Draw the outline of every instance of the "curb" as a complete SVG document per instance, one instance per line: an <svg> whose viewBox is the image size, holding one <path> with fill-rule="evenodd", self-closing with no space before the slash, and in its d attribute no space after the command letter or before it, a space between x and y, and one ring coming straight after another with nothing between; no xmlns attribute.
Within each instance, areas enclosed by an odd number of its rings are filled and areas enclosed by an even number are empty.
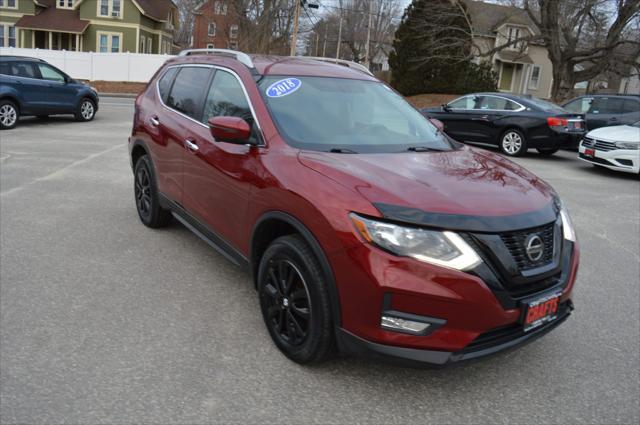
<svg viewBox="0 0 640 425"><path fill-rule="evenodd" d="M98 92L99 97L114 98L135 98L139 95L138 94L132 93L108 93Z"/></svg>

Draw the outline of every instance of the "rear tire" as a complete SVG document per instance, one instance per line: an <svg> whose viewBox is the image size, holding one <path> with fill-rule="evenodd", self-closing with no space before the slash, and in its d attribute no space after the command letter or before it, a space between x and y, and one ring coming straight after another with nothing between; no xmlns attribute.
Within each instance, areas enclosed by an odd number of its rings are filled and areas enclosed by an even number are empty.
<svg viewBox="0 0 640 425"><path fill-rule="evenodd" d="M538 151L540 155L549 156L550 156L558 152L559 150L559 148L537 148L537 152Z"/></svg>
<svg viewBox="0 0 640 425"><path fill-rule="evenodd" d="M17 126L20 114L17 105L13 102L9 100L2 100L0 103L0 129L11 129Z"/></svg>
<svg viewBox="0 0 640 425"><path fill-rule="evenodd" d="M96 111L96 106L94 101L89 98L83 98L77 107L75 114L75 118L77 121L84 122L90 121L94 119Z"/></svg>
<svg viewBox="0 0 640 425"><path fill-rule="evenodd" d="M137 161L134 168L134 191L137 211L140 219L145 226L152 228L158 228L166 226L171 221L171 213L160 206L155 176L151 162L148 155L143 155Z"/></svg>
<svg viewBox="0 0 640 425"><path fill-rule="evenodd" d="M528 150L526 140L522 132L516 129L507 129L501 136L499 145L500 149L505 155L514 157L521 156Z"/></svg>
<svg viewBox="0 0 640 425"><path fill-rule="evenodd" d="M288 235L276 239L267 249L261 259L258 271L258 286L261 310L265 324L275 344L289 359L302 364L319 363L331 355L334 344L333 328L328 287L319 262L309 246L300 235Z"/></svg>

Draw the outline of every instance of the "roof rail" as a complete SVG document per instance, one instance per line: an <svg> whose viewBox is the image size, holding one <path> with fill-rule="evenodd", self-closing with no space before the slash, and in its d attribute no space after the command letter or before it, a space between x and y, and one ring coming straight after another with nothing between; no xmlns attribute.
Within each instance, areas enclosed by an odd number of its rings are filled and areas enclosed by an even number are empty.
<svg viewBox="0 0 640 425"><path fill-rule="evenodd" d="M324 62L333 63L355 69L365 73L372 76L374 75L368 68L361 64L352 61L341 59L332 58L324 57L317 57L303 56L298 58L315 60Z"/></svg>
<svg viewBox="0 0 640 425"><path fill-rule="evenodd" d="M228 49L208 48L203 48L201 49L189 49L181 51L178 56L188 56L196 54L211 54L232 57L252 69L255 67L251 58L245 53L238 51Z"/></svg>

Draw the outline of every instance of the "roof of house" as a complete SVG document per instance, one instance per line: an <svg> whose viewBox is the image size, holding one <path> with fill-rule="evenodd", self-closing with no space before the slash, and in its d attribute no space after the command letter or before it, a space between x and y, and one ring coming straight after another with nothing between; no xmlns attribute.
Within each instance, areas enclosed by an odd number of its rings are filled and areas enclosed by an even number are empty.
<svg viewBox="0 0 640 425"><path fill-rule="evenodd" d="M493 37L500 26L506 23L524 25L528 27L538 35L539 30L530 18L525 10L514 6L507 6L479 1L473 0L462 0L466 7L471 17L473 27L475 32L480 35Z"/></svg>
<svg viewBox="0 0 640 425"><path fill-rule="evenodd" d="M72 33L83 33L91 22L87 20L81 20L78 15L77 11L65 9L58 9L54 7L49 7L40 13L34 16L28 15L24 15L16 22L15 26L21 28L44 30ZM39 0L42 4L45 0ZM54 0L49 0L53 2Z"/></svg>
<svg viewBox="0 0 640 425"><path fill-rule="evenodd" d="M145 15L155 20L160 21L167 21L168 19L170 10L176 7L172 0L134 0L140 7Z"/></svg>

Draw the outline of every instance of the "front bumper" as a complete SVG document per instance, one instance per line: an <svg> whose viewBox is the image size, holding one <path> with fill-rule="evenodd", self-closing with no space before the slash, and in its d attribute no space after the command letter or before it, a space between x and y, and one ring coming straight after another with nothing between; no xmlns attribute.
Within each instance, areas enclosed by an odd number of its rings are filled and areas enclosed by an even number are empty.
<svg viewBox="0 0 640 425"><path fill-rule="evenodd" d="M605 167L614 170L632 173L640 173L640 150L628 150L618 149L607 151L594 149L595 156L589 157L585 155L586 148L581 144L579 148L579 159L589 163Z"/></svg>
<svg viewBox="0 0 640 425"><path fill-rule="evenodd" d="M414 366L429 365L440 365L485 357L506 350L522 346L546 334L564 322L570 315L574 308L571 300L561 304L559 317L551 322L525 333L519 325L509 326L490 331L481 335L464 349L456 352L446 351L426 350L381 344L363 339L344 329L340 328L338 332L338 344L344 350L356 355Z"/></svg>

